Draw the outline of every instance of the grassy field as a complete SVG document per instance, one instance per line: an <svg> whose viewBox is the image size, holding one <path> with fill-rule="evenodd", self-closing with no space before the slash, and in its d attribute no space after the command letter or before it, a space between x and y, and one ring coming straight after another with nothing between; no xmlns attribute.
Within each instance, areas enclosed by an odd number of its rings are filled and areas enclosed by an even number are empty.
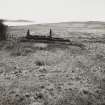
<svg viewBox="0 0 105 105"><path fill-rule="evenodd" d="M16 34L20 36L23 36L28 28L33 31L34 29L34 33L43 35L49 33L49 27L53 28L56 36L70 38L74 42L78 44L77 42L82 43L85 47L83 48L76 46L60 44L54 44L30 42L23 42L12 40L13 41L0 42L0 105L104 105L105 103L105 46L104 40L105 28L105 23L95 22L97 23L90 22L82 23L79 22L75 23L64 23L54 24L38 25L26 26L10 27L9 33Z"/></svg>

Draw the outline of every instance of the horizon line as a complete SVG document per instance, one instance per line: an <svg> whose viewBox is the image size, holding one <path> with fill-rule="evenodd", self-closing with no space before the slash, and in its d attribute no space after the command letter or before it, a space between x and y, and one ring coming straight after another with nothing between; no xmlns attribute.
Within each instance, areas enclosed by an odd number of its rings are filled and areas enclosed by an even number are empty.
<svg viewBox="0 0 105 105"><path fill-rule="evenodd" d="M79 23L78 22L80 23L91 22L98 22L105 23L105 21L103 21L99 20L101 21L97 20L96 21L90 20L86 20L88 21L82 20L84 21L80 20L69 21L65 21L53 22L38 22L38 23L34 21L30 20L26 20L22 21L24 19L20 19L18 20L14 21L16 20L6 21L4 23L10 22L8 23L16 23L14 22L19 23L28 23L25 25L26 24L20 25L10 25L6 24L6 25L11 26L24 26L35 25L39 25L43 24L41 25L46 24L50 24L63 23L73 23L71 22L75 23ZM21 21L20 22L20 20L21 20ZM31 24L28 24L29 23Z"/></svg>

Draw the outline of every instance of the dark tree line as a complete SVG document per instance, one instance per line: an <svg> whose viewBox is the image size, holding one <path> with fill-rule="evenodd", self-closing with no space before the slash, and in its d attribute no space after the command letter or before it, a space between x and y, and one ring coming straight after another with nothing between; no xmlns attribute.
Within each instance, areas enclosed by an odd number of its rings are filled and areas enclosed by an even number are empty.
<svg viewBox="0 0 105 105"><path fill-rule="evenodd" d="M52 38L53 37L53 33L51 27L49 33L49 38ZM30 30L28 28L26 35L27 39L30 35Z"/></svg>
<svg viewBox="0 0 105 105"><path fill-rule="evenodd" d="M28 29L26 36L28 38L30 35L30 30Z"/></svg>
<svg viewBox="0 0 105 105"><path fill-rule="evenodd" d="M52 29L50 27L49 37L52 38L53 34Z"/></svg>
<svg viewBox="0 0 105 105"><path fill-rule="evenodd" d="M3 22L5 21L1 20L0 21L0 40L6 40L6 37L7 27Z"/></svg>

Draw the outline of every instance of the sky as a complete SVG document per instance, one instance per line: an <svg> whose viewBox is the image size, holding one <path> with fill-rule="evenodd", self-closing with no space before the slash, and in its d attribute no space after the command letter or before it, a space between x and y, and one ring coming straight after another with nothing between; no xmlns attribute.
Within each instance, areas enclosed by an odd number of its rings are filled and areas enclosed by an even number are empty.
<svg viewBox="0 0 105 105"><path fill-rule="evenodd" d="M36 22L37 23L57 22L70 21L105 21L105 0L0 0L0 18L3 19L14 19L12 20L19 19L32 20Z"/></svg>

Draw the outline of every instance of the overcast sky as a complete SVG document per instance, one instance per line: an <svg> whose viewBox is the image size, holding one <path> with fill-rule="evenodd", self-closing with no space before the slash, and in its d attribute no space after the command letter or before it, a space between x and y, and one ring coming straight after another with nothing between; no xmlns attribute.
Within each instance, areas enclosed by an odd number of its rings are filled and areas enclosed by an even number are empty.
<svg viewBox="0 0 105 105"><path fill-rule="evenodd" d="M0 18L9 19L24 19L33 20L38 23L54 22L67 21L105 21L105 0L0 0Z"/></svg>

